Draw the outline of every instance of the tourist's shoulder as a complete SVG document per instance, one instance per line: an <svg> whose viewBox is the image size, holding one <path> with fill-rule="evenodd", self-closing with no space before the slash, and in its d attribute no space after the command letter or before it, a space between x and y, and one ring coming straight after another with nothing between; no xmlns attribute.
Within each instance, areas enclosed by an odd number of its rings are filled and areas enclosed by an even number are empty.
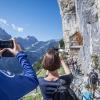
<svg viewBox="0 0 100 100"><path fill-rule="evenodd" d="M60 76L60 78L69 77L67 78L72 77L74 76L70 73L70 74L65 75L67 74L65 74Z"/></svg>

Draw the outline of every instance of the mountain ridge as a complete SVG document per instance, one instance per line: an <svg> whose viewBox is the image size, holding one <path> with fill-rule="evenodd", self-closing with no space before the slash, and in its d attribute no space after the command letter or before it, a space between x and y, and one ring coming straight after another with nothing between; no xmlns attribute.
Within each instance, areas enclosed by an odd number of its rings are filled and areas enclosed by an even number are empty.
<svg viewBox="0 0 100 100"><path fill-rule="evenodd" d="M20 44L28 56L28 58L31 64L33 64L41 58L49 48L56 47L58 46L58 41L53 40L49 40L44 42L45 41L41 41L37 40L34 36L28 36L24 38L20 37L16 37L16 41ZM0 69L2 70L11 71L9 72L17 74L22 73L22 68L17 59L13 57L7 57L9 58L5 57L2 57L4 58L0 59ZM1 28L0 29L0 39L7 40L8 40L12 38L13 37L6 32L6 31Z"/></svg>

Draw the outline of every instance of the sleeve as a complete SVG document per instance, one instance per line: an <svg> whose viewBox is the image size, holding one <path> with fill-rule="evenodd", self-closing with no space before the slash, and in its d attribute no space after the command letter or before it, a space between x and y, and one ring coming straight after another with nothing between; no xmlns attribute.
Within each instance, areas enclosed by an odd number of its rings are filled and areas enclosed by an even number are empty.
<svg viewBox="0 0 100 100"><path fill-rule="evenodd" d="M24 76L37 78L36 74L32 67L32 66L29 62L27 58L27 55L22 51L20 52L16 55L16 56L19 62L22 66L24 74L23 73Z"/></svg>
<svg viewBox="0 0 100 100"><path fill-rule="evenodd" d="M39 83L35 72L32 67L27 58L27 56L24 52L20 51L22 52L19 52L16 56L20 64L22 65L23 69L23 75L15 76L13 79L14 82L15 80L14 84L17 84L16 89L17 87L16 91L18 92L19 90L20 92L19 96L20 94L24 95L29 92L36 88L37 87Z"/></svg>
<svg viewBox="0 0 100 100"><path fill-rule="evenodd" d="M27 55L22 51L20 52L16 55L16 56L19 62L22 66L23 70L23 76L25 76L36 80L37 84L38 83L38 79L37 78L36 73L33 69L31 64L29 62L27 58Z"/></svg>
<svg viewBox="0 0 100 100"><path fill-rule="evenodd" d="M22 75L18 75L12 76L12 77L7 75L3 73L0 73L0 80L1 82L0 87L0 91L2 87L3 92L4 90L7 97L8 95L9 99L10 100L16 100L25 95L33 90L37 87L39 83L35 72L32 67L27 58L27 55L23 52L19 52L16 56L23 68L24 74Z"/></svg>

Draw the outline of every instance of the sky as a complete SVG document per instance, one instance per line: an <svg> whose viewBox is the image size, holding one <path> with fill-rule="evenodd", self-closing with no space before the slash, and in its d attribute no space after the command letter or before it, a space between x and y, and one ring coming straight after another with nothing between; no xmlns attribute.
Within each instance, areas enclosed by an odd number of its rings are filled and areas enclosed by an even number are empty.
<svg viewBox="0 0 100 100"><path fill-rule="evenodd" d="M7 31L5 32L7 32L14 37L19 37L17 36L23 37L30 36L35 36L38 40L42 41L46 41L52 39L61 39L63 37L62 26L61 18L59 9L58 5L57 0L0 0L0 27L1 27Z"/></svg>

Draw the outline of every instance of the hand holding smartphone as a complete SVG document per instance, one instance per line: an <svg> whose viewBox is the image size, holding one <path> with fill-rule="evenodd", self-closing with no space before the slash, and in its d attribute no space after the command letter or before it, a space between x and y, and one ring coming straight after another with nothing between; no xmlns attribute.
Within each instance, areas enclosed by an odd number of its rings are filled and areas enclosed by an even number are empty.
<svg viewBox="0 0 100 100"><path fill-rule="evenodd" d="M19 45L16 42L15 40L8 40L8 41L3 41L3 40L0 40L0 49L4 50L4 51L1 51L1 50L0 51L1 53L0 53L2 57L14 57L20 51L22 50L19 44ZM4 49L5 49L5 50Z"/></svg>
<svg viewBox="0 0 100 100"><path fill-rule="evenodd" d="M6 48L14 55L15 55L19 52L23 50L22 49L20 45L15 41L15 40L14 38L13 43L14 47L12 48Z"/></svg>
<svg viewBox="0 0 100 100"><path fill-rule="evenodd" d="M5 48L13 48L14 47L13 42L13 40L0 40L0 56L3 57L13 57L14 55Z"/></svg>

